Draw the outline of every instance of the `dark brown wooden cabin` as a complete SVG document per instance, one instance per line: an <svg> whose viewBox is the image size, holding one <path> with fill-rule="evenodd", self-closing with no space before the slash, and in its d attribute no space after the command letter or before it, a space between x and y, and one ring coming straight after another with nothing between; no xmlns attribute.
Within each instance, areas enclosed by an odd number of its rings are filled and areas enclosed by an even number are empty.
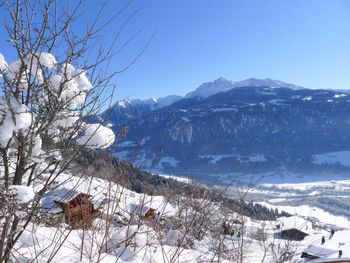
<svg viewBox="0 0 350 263"><path fill-rule="evenodd" d="M90 227L93 220L101 214L97 209L95 209L91 201L91 196L87 194L83 193L75 193L73 194L67 195L61 198L55 198L55 202L62 208L65 216L65 222L73 228L84 227Z"/></svg>
<svg viewBox="0 0 350 263"><path fill-rule="evenodd" d="M282 230L280 233L282 238L287 238L285 239L300 241L304 239L308 234L298 229L292 228L294 229L290 229Z"/></svg>
<svg viewBox="0 0 350 263"><path fill-rule="evenodd" d="M155 219L156 218L155 209L151 208L149 208L143 216L143 219L146 220L150 221Z"/></svg>

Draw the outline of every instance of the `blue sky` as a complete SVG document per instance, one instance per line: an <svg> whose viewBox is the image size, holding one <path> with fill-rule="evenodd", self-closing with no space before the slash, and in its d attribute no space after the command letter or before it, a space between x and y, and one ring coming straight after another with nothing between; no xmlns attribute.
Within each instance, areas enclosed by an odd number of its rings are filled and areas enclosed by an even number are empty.
<svg viewBox="0 0 350 263"><path fill-rule="evenodd" d="M240 80L251 77L264 78L268 77L312 88L350 88L350 1L344 0L240 0L178 0L174 1L156 0L135 0L121 17L102 34L104 43L111 41L113 34L130 13L141 7L143 8L129 23L122 35L120 44L140 29L144 30L131 44L113 59L110 69L121 67L133 59L144 46L154 32L157 32L151 43L141 57L125 72L115 77L113 81L117 86L117 98L131 97L136 98L160 97L171 94L183 95L199 86L202 82L211 81L221 76L231 80ZM105 14L107 16L116 12L126 1L117 0L110 3ZM89 13L93 10L86 6ZM0 45L0 52L4 53Z"/></svg>

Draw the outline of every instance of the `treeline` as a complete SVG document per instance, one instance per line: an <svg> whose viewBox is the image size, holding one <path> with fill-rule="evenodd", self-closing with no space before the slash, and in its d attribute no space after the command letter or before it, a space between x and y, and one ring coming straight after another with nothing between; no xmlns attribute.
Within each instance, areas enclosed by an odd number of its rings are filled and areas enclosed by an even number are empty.
<svg viewBox="0 0 350 263"><path fill-rule="evenodd" d="M75 172L85 174L99 178L110 180L138 193L144 193L148 195L162 195L170 199L173 195L188 196L195 198L202 198L203 196L210 199L214 202L219 202L232 211L260 220L273 220L280 216L286 216L286 213L280 213L276 210L270 209L256 203L239 200L224 196L219 192L213 190L201 184L180 182L174 179L153 174L137 168L131 163L116 158L104 152L86 152L75 162L74 169Z"/></svg>

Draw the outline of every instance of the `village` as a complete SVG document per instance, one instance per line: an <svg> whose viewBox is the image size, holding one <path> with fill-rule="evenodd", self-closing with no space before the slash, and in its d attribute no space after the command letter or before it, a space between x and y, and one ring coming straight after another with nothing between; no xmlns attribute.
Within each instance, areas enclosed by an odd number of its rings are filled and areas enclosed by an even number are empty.
<svg viewBox="0 0 350 263"><path fill-rule="evenodd" d="M166 200L161 196L149 196L135 193L116 184L106 188L106 183L103 179L94 178L92 182L88 183L83 179L68 175L64 175L59 181L59 187L49 192L41 199L41 212L47 227L55 228L59 227L74 230L94 231L101 226L101 222L114 228L138 226L137 228L147 227L149 233L156 231L162 232L164 236L161 242L173 246L177 246L190 249L195 247L195 238L192 234L187 236L182 230L187 227L180 207ZM207 204L203 201L196 201L194 206L188 209L203 209L207 205L210 211L207 219L213 226L206 229L212 236L224 238L224 244L233 251L237 244L244 243L246 247L246 253L255 252L246 258L259 258L258 248L264 244L268 253L274 253L273 249L278 247L281 258L286 262L350 262L350 241L350 230L343 229L329 224L322 226L312 221L312 218L307 218L296 215L285 216L278 218L274 221L259 221L234 213L223 215L218 204L213 203ZM119 246L120 238L117 245L112 238L104 241L108 246L107 251L111 251ZM186 210L187 216L194 211ZM193 224L191 228L197 228Z"/></svg>

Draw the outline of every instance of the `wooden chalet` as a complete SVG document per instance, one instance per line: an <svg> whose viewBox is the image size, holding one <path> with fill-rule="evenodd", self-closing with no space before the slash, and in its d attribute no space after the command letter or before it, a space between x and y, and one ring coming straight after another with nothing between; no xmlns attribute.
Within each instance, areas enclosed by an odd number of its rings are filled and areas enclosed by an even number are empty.
<svg viewBox="0 0 350 263"><path fill-rule="evenodd" d="M345 262L350 263L350 230L344 230L342 231L336 231L327 235L321 237L312 244L310 245L302 252L301 257L306 259L311 260L316 263L343 263Z"/></svg>
<svg viewBox="0 0 350 263"><path fill-rule="evenodd" d="M156 209L149 207L135 204L131 204L129 208L129 210L132 216L139 216L141 220L151 221L155 219L156 217Z"/></svg>
<svg viewBox="0 0 350 263"><path fill-rule="evenodd" d="M292 217L282 217L277 220L277 226L276 224L277 229L279 229L281 237L286 239L299 241L304 239L307 235L311 234L312 230L312 223L300 217L294 216L290 216Z"/></svg>
<svg viewBox="0 0 350 263"><path fill-rule="evenodd" d="M55 203L61 207L63 211L65 218L65 222L73 228L84 227L90 227L93 220L101 214L97 209L95 209L91 201L91 196L87 194L74 191L71 191L66 193L63 197L55 197L54 199Z"/></svg>

